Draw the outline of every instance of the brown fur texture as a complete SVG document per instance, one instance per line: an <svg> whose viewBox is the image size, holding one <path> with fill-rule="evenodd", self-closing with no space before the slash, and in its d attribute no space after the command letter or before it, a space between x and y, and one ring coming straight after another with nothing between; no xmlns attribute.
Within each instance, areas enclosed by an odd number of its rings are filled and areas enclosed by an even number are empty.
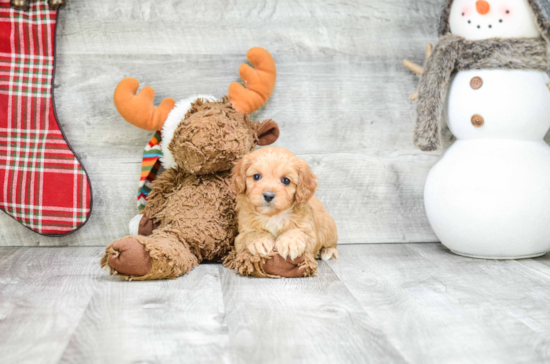
<svg viewBox="0 0 550 364"><path fill-rule="evenodd" d="M152 267L149 272L144 275L140 274L138 275L116 271L110 260L123 254L117 247L118 240L107 246L106 251L101 261L102 267L109 267L111 275L116 275L124 278L127 280L150 280L170 278L176 278L188 272L199 263L198 259L191 253L189 245L180 241L171 234L161 230L155 230L152 236L148 237L136 236L130 239L136 240L144 246L149 255ZM123 269L129 269L128 264ZM136 261L131 263L136 266Z"/></svg>
<svg viewBox="0 0 550 364"><path fill-rule="evenodd" d="M158 230L168 230L179 240L188 243L192 252L199 260L215 260L226 255L237 233L237 228L235 206L235 194L231 182L231 175L229 171L202 175L186 175L181 169L177 168L166 171L152 185L152 190L144 214L160 222L159 229L155 230L151 236L153 238ZM165 193L156 192L170 190L169 198Z"/></svg>
<svg viewBox="0 0 550 364"><path fill-rule="evenodd" d="M228 266L245 275L256 273L245 257L252 256L262 259L273 256L274 251L284 259L289 258L293 260L303 255L304 259L299 261L299 268L303 268L303 276L308 276L315 273L317 265L313 258L320 256L326 260L337 257L337 229L334 221L314 194L317 187L316 177L304 160L299 159L289 151L282 148L268 147L248 154L233 169L233 178L238 195L237 206L239 225L239 234L235 241L236 258ZM262 274L268 274L263 266ZM243 257L241 264L239 257Z"/></svg>
<svg viewBox="0 0 550 364"><path fill-rule="evenodd" d="M424 67L424 72L420 80L417 102L417 119L414 134L414 143L420 150L431 151L441 148L440 128L443 108L452 74L457 71L484 69L516 69L545 71L548 67L547 43L541 39L529 39L525 38L513 39L503 39L495 38L484 40L472 41L450 34L441 37Z"/></svg>
<svg viewBox="0 0 550 364"><path fill-rule="evenodd" d="M244 155L255 148L256 144L254 124L246 114L237 113L227 99L220 102L204 102L199 99L194 103L182 122L178 126L169 147L179 167L186 173L198 175L208 174L231 169L236 161Z"/></svg>
<svg viewBox="0 0 550 364"><path fill-rule="evenodd" d="M271 119L263 122L252 122L247 115L236 112L227 98L220 102L196 100L187 114L177 127L169 147L178 166L162 173L152 184L152 188L144 214L157 227L147 236L132 236L131 240L144 246L149 255L145 260L152 259L151 271L144 275L134 275L130 266L121 265L116 270L109 262L110 258L124 253L117 251L117 241L109 245L101 262L102 266L110 268L110 273L132 280L175 278L188 272L202 261L224 260L230 264L228 258L238 232L235 205L236 196L230 170L235 162L254 149L258 143L265 143L264 136L274 143L279 128ZM255 257L240 257L247 265L255 264Z"/></svg>

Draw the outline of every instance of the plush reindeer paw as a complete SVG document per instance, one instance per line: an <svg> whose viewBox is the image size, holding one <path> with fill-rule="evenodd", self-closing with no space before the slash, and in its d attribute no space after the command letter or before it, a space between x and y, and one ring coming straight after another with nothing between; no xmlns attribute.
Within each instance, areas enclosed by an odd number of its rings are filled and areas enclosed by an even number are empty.
<svg viewBox="0 0 550 364"><path fill-rule="evenodd" d="M298 266L305 260L304 256L299 257L293 260L289 258L282 258L279 254L275 254L271 259L267 260L263 267L264 271L269 274L272 275L289 278L302 277L305 275L305 269Z"/></svg>
<svg viewBox="0 0 550 364"><path fill-rule="evenodd" d="M120 239L109 245L106 249L104 256L101 261L102 268L103 267L109 266L113 274L113 270L121 274L131 276L144 276L150 272L153 264L153 261L144 245L140 243L137 239L130 237Z"/></svg>
<svg viewBox="0 0 550 364"><path fill-rule="evenodd" d="M150 236L153 232L155 230L160 226L160 223L156 222L152 219L149 218L142 214L138 214L131 219L129 223L129 234L131 235Z"/></svg>
<svg viewBox="0 0 550 364"><path fill-rule="evenodd" d="M308 254L304 254L294 259L289 257L285 258L278 254L274 254L271 259L267 260L263 266L265 272L270 275L288 278L305 277L311 276L317 272L317 262Z"/></svg>

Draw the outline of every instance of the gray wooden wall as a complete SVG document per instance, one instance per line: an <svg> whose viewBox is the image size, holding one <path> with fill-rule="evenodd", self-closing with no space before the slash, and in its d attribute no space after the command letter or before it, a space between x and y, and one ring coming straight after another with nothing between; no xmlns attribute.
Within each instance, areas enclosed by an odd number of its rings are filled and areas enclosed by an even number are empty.
<svg viewBox="0 0 550 364"><path fill-rule="evenodd" d="M88 225L66 238L46 238L28 231L6 215L0 213L0 245L103 245L126 234L128 220L136 214L135 194L140 171L141 153L151 134L127 124L117 113L112 101L113 89L121 78L132 76L156 89L158 102L164 97L183 98L195 93L208 93L218 96L224 95L230 82L238 80L238 69L250 47L261 46L273 53L278 69L277 86L272 97L263 109L253 115L256 119L273 118L281 126L281 136L276 145L285 147L308 160L321 179L318 195L337 222L342 243L416 242L437 241L426 218L422 200L424 178L441 153L423 153L413 148L411 134L414 116L413 104L408 97L416 89L417 77L400 66L404 56L422 63L425 43L436 41L436 22L442 0L319 0L315 1L195 0L70 0L67 9L61 10L57 38L57 66L55 96L60 123L88 172L93 186L94 210ZM451 135L446 131L446 146L451 143Z"/></svg>

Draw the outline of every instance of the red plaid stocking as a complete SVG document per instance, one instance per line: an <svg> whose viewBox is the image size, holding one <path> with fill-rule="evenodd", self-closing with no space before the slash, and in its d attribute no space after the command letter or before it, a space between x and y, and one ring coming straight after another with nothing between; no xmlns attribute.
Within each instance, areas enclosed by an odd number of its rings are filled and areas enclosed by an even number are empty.
<svg viewBox="0 0 550 364"><path fill-rule="evenodd" d="M38 233L46 235L62 235L70 233L81 227L87 220L91 212L92 198L88 177L65 139L56 119L52 93L55 50L54 46L57 12L50 10L46 0L34 0L27 11L14 10L10 6L10 0L0 0L0 208L23 225Z"/></svg>

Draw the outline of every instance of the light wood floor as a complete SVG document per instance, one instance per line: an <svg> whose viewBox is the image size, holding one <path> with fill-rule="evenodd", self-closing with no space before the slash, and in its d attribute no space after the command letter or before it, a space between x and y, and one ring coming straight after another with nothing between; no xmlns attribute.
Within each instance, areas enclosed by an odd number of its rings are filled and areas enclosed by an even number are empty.
<svg viewBox="0 0 550 364"><path fill-rule="evenodd" d="M464 258L453 255L438 243L414 244L351 245L340 247L340 259L320 264L319 274L313 278L275 280L244 278L218 264L202 265L178 280L147 282L126 282L102 272L98 264L103 248L97 247L49 248L0 247L0 363L7 363L360 363L364 362L457 363L536 363L550 361L550 257L517 261L489 261Z"/></svg>

